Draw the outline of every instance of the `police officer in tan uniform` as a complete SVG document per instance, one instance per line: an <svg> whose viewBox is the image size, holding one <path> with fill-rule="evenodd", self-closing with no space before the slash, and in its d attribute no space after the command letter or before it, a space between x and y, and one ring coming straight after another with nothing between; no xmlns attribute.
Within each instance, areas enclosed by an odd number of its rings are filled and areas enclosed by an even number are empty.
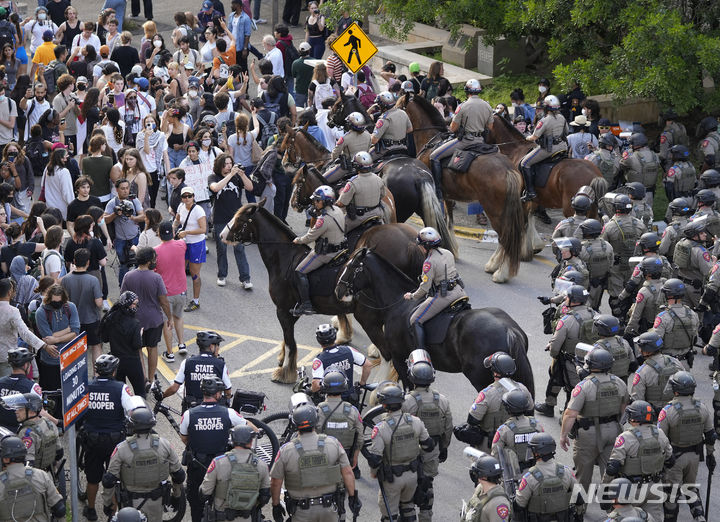
<svg viewBox="0 0 720 522"><path fill-rule="evenodd" d="M629 399L626 384L619 378L609 372L613 363L613 356L603 348L593 348L584 358L584 373L588 374L574 389L570 400L563 414L560 447L567 452L570 445L569 436L574 435L573 459L578 480L586 490L592 479L594 466L598 465L601 471L605 469L613 445L617 436L621 431L619 420Z"/></svg>
<svg viewBox="0 0 720 522"><path fill-rule="evenodd" d="M700 217L705 216L710 216L716 218L720 218L720 214L715 209L719 198L716 192L710 189L703 189L698 191L695 196L696 206L696 212L691 216L690 220L695 220Z"/></svg>
<svg viewBox="0 0 720 522"><path fill-rule="evenodd" d="M713 472L715 467L714 444L717 437L713 424L713 414L708 407L693 397L696 386L696 380L689 372L681 371L672 376L669 382L674 394L674 399L660 411L658 418L658 426L669 438L676 459L673 467L666 471L665 480L672 484L694 484L696 481L699 463L703 455L703 442L706 454L705 460L710 476ZM705 516L698 489L692 488L697 496L696 501L688 504L693 520L700 520ZM679 505L674 502L666 502L664 506L665 512L665 522L674 522L678 519Z"/></svg>
<svg viewBox="0 0 720 522"><path fill-rule="evenodd" d="M612 498L612 510L608 514L608 518L603 522L623 521L634 517L643 522L655 522L654 518L641 508L633 506L629 500L633 498L633 486L632 482L622 476L611 481L606 487L605 492L606 496Z"/></svg>
<svg viewBox="0 0 720 522"><path fill-rule="evenodd" d="M636 400L625 409L630 427L620 434L615 441L605 472L603 482L607 482L619 476L627 478L634 484L654 483L662 481L662 473L664 469L672 467L675 460L672 447L666 435L654 423L656 418L655 411L651 404L642 400ZM652 501L658 498L649 490L640 506L658 520L663 520L663 512L662 503Z"/></svg>
<svg viewBox="0 0 720 522"><path fill-rule="evenodd" d="M544 432L543 426L532 416L526 416L527 411L532 411L527 395L520 388L505 393L502 397L502 403L509 416L505 422L498 427L492 442L491 454L510 469L505 469L506 475L516 480L530 467L534 464L532 456L528 446L529 441L538 433Z"/></svg>
<svg viewBox="0 0 720 522"><path fill-rule="evenodd" d="M610 243L599 237L604 226L597 220L588 218L579 228L582 235L582 247L579 257L585 264L589 273L589 281L590 307L597 310L602 300L603 292L607 287L610 270L614 263L614 249Z"/></svg>
<svg viewBox="0 0 720 522"><path fill-rule="evenodd" d="M385 111L377 121L371 136L371 144L376 146L376 151L381 152L389 147L407 144L407 134L413 132L412 124L408 116L402 109L395 107L396 101L392 94L387 91L383 91L376 97L376 103Z"/></svg>
<svg viewBox="0 0 720 522"><path fill-rule="evenodd" d="M593 331L598 337L593 346L607 350L611 354L613 361L612 366L609 372L623 380L625 383L630 372L634 372L638 365L632 347L624 338L619 335L620 329L619 320L614 316L607 314L598 314L593 321Z"/></svg>
<svg viewBox="0 0 720 522"><path fill-rule="evenodd" d="M658 249L658 254L666 256L671 263L674 258L674 248L677 243L683 236L682 230L684 226L688 221L690 215L692 214L691 203L687 198L675 198L670 203L668 207L668 211L671 215L669 223L663 232L660 245Z"/></svg>
<svg viewBox="0 0 720 522"><path fill-rule="evenodd" d="M151 432L156 422L154 415L147 407L139 407L131 411L128 421L128 427L133 434L115 448L102 481L103 487L103 512L110 517L114 510L114 499L119 499L118 507L137 507L142 504L142 510L150 520L162 520L163 504L162 500L167 488L172 487L172 502L179 502L183 483L186 476L176 452L167 440ZM121 483L122 489L116 493L117 482ZM168 481L169 476L172 480L172 486Z"/></svg>
<svg viewBox="0 0 720 522"><path fill-rule="evenodd" d="M423 324L456 301L467 296L463 289L464 285L458 274L452 252L440 247L441 237L433 227L425 227L419 231L416 240L427 256L422 266L421 284L415 292L408 292L404 294L404 300L424 300L414 311L410 318L410 323L415 342L415 349L425 349L425 333Z"/></svg>
<svg viewBox="0 0 720 522"><path fill-rule="evenodd" d="M672 162L663 177L663 181L667 197L670 201L678 197L691 197L694 189L697 183L697 173L695 168L689 160L689 149L684 145L674 145L671 149L671 154Z"/></svg>
<svg viewBox="0 0 720 522"><path fill-rule="evenodd" d="M345 221L345 230L346 234L361 225L368 220L374 217L380 218L380 223L384 222L384 211L382 207L382 200L386 192L385 181L372 171L373 160L369 152L361 151L356 154L353 160L353 164L357 169L358 174L350 178L340 193L336 206L346 210Z"/></svg>
<svg viewBox="0 0 720 522"><path fill-rule="evenodd" d="M586 214L590 209L592 205L590 198L583 194L576 194L571 201L571 206L575 211L574 215L560 221L554 230L552 235L552 239L564 237L574 237L580 239L583 237L579 226L588 219Z"/></svg>
<svg viewBox="0 0 720 522"><path fill-rule="evenodd" d="M13 436L5 436L0 443L0 458L2 458L2 472L0 472L0 519L10 521L14 520L28 522L47 522L51 520L64 518L66 514L65 502L55 486L52 476L48 473L25 464L27 449L19 437Z"/></svg>
<svg viewBox="0 0 720 522"><path fill-rule="evenodd" d="M344 498L343 485L348 493L349 509L357 516L362 505L357 494L354 475L345 451L336 438L314 432L317 421L317 412L315 407L307 404L296 407L292 414L293 421L298 430L298 436L292 439L280 448L270 472L273 515L275 522L283 522L286 512L280 503L281 490L284 483L286 489L285 500L287 512L294 522L338 522L338 511L344 511Z"/></svg>
<svg viewBox="0 0 720 522"><path fill-rule="evenodd" d="M635 346L642 356L643 362L632 377L629 391L631 400L643 400L652 404L657 412L672 398L672 394L666 388L667 383L672 375L684 369L680 361L671 356L661 353L662 345L662 340L657 333L650 331L642 334L634 340Z"/></svg>
<svg viewBox="0 0 720 522"><path fill-rule="evenodd" d="M635 301L630 308L629 317L625 331L629 335L636 336L649 330L654 324L655 318L660 310L660 304L662 301L662 288L665 281L662 277L663 264L659 257L649 257L643 259L638 266L641 273L645 279L636 296Z"/></svg>
<svg viewBox="0 0 720 522"><path fill-rule="evenodd" d="M397 385L389 384L378 391L377 398L387 412L372 430L371 441L368 451L363 453L367 459L373 477L377 477L382 484L392 513L388 513L381 491L377 497L383 521L400 520L411 522L417 519L413 500L418 483L418 472L422 470L420 462L420 451L431 452L435 447L435 443L420 419L401 410L404 397L402 390Z"/></svg>
<svg viewBox="0 0 720 522"><path fill-rule="evenodd" d="M547 113L536 125L532 135L525 138L529 142L539 142L540 146L535 148L525 155L520 162L520 167L525 183L525 192L523 196L523 201L529 201L535 198L534 181L531 169L532 165L550 157L555 153L567 150L568 145L566 139L568 132L568 125L563 116L559 113L560 105L559 99L552 94L544 98L544 107Z"/></svg>
<svg viewBox="0 0 720 522"><path fill-rule="evenodd" d="M292 311L295 316L314 314L310 297L310 289L307 275L335 258L339 252L346 248L345 233L345 218L342 211L334 205L335 198L333 190L328 185L322 185L316 189L311 197L316 211L319 213L314 224L306 234L293 240L293 244L308 244L315 241L314 250L307 254L295 269L298 291L300 295L300 301Z"/></svg>
<svg viewBox="0 0 720 522"><path fill-rule="evenodd" d="M600 135L598 139L598 147L590 154L583 159L589 161L598 167L604 179L608 182L609 186L613 186L616 182L620 168L620 160L618 155L613 152L617 144L616 138L609 132Z"/></svg>
<svg viewBox="0 0 720 522"><path fill-rule="evenodd" d="M645 201L652 207L655 187L661 168L660 160L656 153L649 149L647 137L641 133L634 133L628 138L633 151L625 151L620 162L620 176L624 178L627 183L638 181L646 188Z"/></svg>
<svg viewBox="0 0 720 522"><path fill-rule="evenodd" d="M663 284L662 291L667 300L667 304L656 317L653 326L653 331L663 339L662 353L673 357L679 361L688 369L692 366L694 355L692 351L700 323L698 316L692 309L682 303L683 298L686 293L685 285L678 279L669 279Z"/></svg>
<svg viewBox="0 0 720 522"><path fill-rule="evenodd" d="M17 420L20 425L17 430L17 434L23 441L27 449L27 461L30 466L50 472L57 461L62 459L64 451L57 426L47 418L40 416L44 406L41 397L34 393L23 393L4 397L3 402L7 407L15 410Z"/></svg>
<svg viewBox="0 0 720 522"><path fill-rule="evenodd" d="M702 170L711 169L716 169L720 167L720 135L718 132L718 119L712 116L707 116L701 120L698 126L699 133L697 137L701 140L698 146L700 154L703 159Z"/></svg>
<svg viewBox="0 0 720 522"><path fill-rule="evenodd" d="M532 411L534 405L532 396L527 388L523 384L511 379L516 370L516 364L511 356L503 352L497 352L483 359L484 367L490 369L494 378L494 383L482 390L478 395L470 409L466 423L455 427L454 432L456 438L461 441L474 446L484 451L490 451L492 438L498 427L506 421L509 416L502 403L502 397L506 392L518 389L522 391L528 400L528 411Z"/></svg>
<svg viewBox="0 0 720 522"><path fill-rule="evenodd" d="M553 247L556 252L556 257L558 264L553 270L551 274L551 285L554 289L555 278L559 275L563 274L568 271L576 271L583 275L582 283L577 283L587 289L589 285L589 272L584 262L578 256L580 255L582 246L580 240L574 237L560 237L553 240Z"/></svg>
<svg viewBox="0 0 720 522"><path fill-rule="evenodd" d="M350 167L350 163L357 153L370 151L371 144L371 135L367 132L365 118L360 112L353 112L347 116L346 121L349 128L345 135L338 140L331 154L331 160L335 161L342 157L340 162L323 173L323 177L326 179L327 183L331 185L349 173Z"/></svg>
<svg viewBox="0 0 720 522"><path fill-rule="evenodd" d="M642 259L649 258L659 258L662 265L661 277L667 279L674 277L674 268L665 256L658 254L659 246L661 242L660 237L654 232L646 232L639 237L636 246L635 253L642 255ZM644 280L639 263L633 269L631 276L625 283L624 289L618 297L621 302L626 299L630 300L634 299L636 293Z"/></svg>
<svg viewBox="0 0 720 522"><path fill-rule="evenodd" d="M687 223L683 228L684 238L678 241L675 248L673 261L678 267L678 278L686 285L686 296L690 305L696 307L699 303L703 285L713 266L712 256L706 247L712 244L707 228L707 218L697 218Z"/></svg>
<svg viewBox="0 0 720 522"><path fill-rule="evenodd" d="M462 522L505 522L511 519L512 513L512 503L508 498L503 487L500 483L503 471L497 459L484 453L482 457L476 459L469 471L471 479L476 487L462 518Z"/></svg>
<svg viewBox="0 0 720 522"><path fill-rule="evenodd" d="M233 446L232 450L213 459L200 486L200 493L208 501L212 500L212 505L208 507L212 514L209 520L240 520L244 521L259 520L257 515L270 500L270 476L267 464L256 456L252 447L256 432L248 425L237 425L230 432L230 439Z"/></svg>
<svg viewBox="0 0 720 522"><path fill-rule="evenodd" d="M643 222L647 230L651 230L654 216L652 206L645 201L645 199L647 192L642 183L636 181L628 183L625 185L627 193L631 200L633 207L631 213L631 215Z"/></svg>
<svg viewBox="0 0 720 522"><path fill-rule="evenodd" d="M664 128L659 139L659 157L666 170L671 163L672 148L679 145L687 147L689 143L686 129L684 125L677 121L678 116L672 108L660 115L664 121Z"/></svg>
<svg viewBox="0 0 720 522"><path fill-rule="evenodd" d="M720 199L720 172L715 169L707 169L700 175L699 179L700 183L699 184L703 189L707 189L715 193L716 199Z"/></svg>

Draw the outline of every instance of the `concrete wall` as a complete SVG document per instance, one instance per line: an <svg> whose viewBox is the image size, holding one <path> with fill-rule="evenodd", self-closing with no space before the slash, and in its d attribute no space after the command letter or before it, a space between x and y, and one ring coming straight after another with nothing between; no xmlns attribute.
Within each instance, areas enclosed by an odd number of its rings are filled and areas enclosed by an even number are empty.
<svg viewBox="0 0 720 522"><path fill-rule="evenodd" d="M620 120L645 123L657 123L658 115L660 111L657 101L650 99L642 98L626 100L621 105L616 105L614 99L614 95L598 95L590 97L599 102L601 115L608 118L613 122L617 122Z"/></svg>

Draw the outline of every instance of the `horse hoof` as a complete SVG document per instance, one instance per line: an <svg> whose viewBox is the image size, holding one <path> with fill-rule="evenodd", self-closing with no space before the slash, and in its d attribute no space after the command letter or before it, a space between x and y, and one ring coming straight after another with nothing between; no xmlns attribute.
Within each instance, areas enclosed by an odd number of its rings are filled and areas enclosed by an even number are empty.
<svg viewBox="0 0 720 522"><path fill-rule="evenodd" d="M379 359L381 355L378 349L375 344L371 344L368 348L368 357L371 358L375 359Z"/></svg>
<svg viewBox="0 0 720 522"><path fill-rule="evenodd" d="M487 273L493 273L496 269L496 267L494 265L494 263L491 263L490 261L486 263L484 267L484 271Z"/></svg>
<svg viewBox="0 0 720 522"><path fill-rule="evenodd" d="M297 370L291 370L287 367L281 367L274 370L271 377L271 381L276 383L287 384L294 384L297 379Z"/></svg>
<svg viewBox="0 0 720 522"><path fill-rule="evenodd" d="M541 247L536 247L533 251L533 255L536 255L541 253L544 249L544 245Z"/></svg>

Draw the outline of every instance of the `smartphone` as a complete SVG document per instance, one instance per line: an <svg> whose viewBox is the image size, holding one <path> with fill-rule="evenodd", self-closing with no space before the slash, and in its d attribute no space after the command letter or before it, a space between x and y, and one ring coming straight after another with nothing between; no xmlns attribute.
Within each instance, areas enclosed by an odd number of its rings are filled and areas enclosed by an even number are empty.
<svg viewBox="0 0 720 522"><path fill-rule="evenodd" d="M60 121L60 124L63 125L66 123L66 119L64 118L63 117Z"/></svg>

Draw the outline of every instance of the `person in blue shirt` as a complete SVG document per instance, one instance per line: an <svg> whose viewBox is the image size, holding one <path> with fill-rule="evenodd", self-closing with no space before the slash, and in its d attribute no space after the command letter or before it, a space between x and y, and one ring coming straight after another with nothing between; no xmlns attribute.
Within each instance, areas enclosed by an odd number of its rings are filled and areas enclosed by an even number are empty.
<svg viewBox="0 0 720 522"><path fill-rule="evenodd" d="M232 0L231 7L233 11L228 18L228 26L235 40L237 55L236 59L238 64L245 70L247 70L247 59L249 51L250 39L252 28L251 19L243 10L242 0Z"/></svg>
<svg viewBox="0 0 720 522"><path fill-rule="evenodd" d="M298 125L301 127L308 125L307 129L308 133L316 139L327 149L329 148L325 135L318 125L313 111L308 109L303 111L298 118Z"/></svg>

